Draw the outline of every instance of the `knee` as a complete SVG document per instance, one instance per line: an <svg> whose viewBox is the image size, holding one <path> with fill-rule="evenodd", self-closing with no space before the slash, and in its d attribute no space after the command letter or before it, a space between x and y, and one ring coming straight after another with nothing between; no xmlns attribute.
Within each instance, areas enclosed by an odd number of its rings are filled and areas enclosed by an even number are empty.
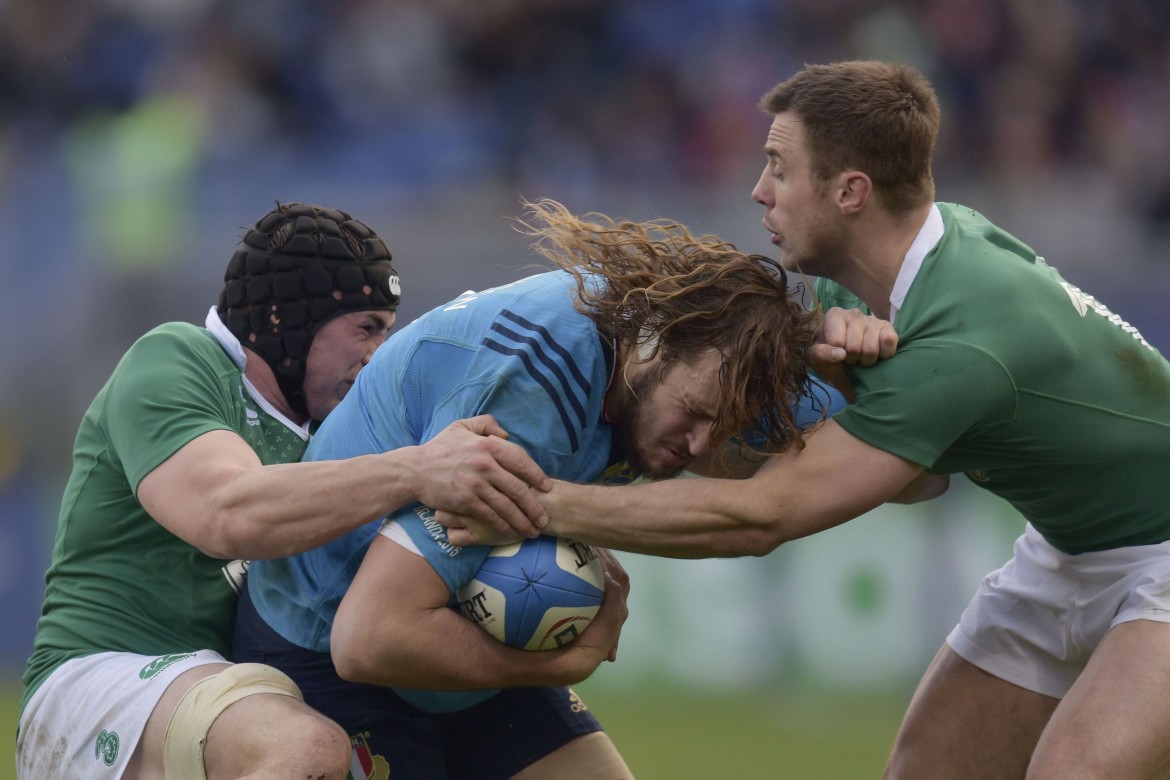
<svg viewBox="0 0 1170 780"><path fill-rule="evenodd" d="M337 723L316 713L307 713L289 725L289 749L298 757L297 762L301 765L294 776L313 778L317 780L346 780L351 764L351 743L348 735Z"/></svg>
<svg viewBox="0 0 1170 780"><path fill-rule="evenodd" d="M244 776L303 777L318 780L346 780L350 761L350 739L337 723L306 706L297 687L287 675L261 664L238 664L198 681L184 693L171 717L163 742L165 765L168 775L213 779Z"/></svg>
<svg viewBox="0 0 1170 780"><path fill-rule="evenodd" d="M346 733L338 724L298 702L299 706L282 703L252 712L245 720L236 712L229 722L223 717L211 734L220 738L209 740L207 751L208 780L232 777L271 777L310 778L314 780L347 780L351 759L351 743ZM225 733L246 734L243 739L226 737Z"/></svg>

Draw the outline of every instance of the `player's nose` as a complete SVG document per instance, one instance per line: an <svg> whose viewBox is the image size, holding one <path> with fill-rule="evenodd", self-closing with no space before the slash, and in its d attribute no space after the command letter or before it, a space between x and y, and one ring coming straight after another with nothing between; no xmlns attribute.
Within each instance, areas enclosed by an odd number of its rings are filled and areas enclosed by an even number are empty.
<svg viewBox="0 0 1170 780"><path fill-rule="evenodd" d="M711 441L712 427L712 423L699 423L690 430L687 435L687 444L689 454L693 457L698 457L706 453L710 446Z"/></svg>
<svg viewBox="0 0 1170 780"><path fill-rule="evenodd" d="M769 189L766 185L767 175L767 168L765 167L751 193L752 200L770 209L772 204L768 201Z"/></svg>

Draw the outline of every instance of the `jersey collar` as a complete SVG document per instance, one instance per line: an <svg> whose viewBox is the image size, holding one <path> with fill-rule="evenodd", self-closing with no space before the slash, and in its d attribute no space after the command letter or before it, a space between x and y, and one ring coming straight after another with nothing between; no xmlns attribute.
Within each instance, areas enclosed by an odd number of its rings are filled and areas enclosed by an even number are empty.
<svg viewBox="0 0 1170 780"><path fill-rule="evenodd" d="M273 406L255 387L248 379L244 372L246 365L246 355L236 336L230 331L220 318L216 307L212 305L205 320L205 327L212 335L239 369L244 387L254 402L269 415L282 423L304 441L310 439L311 419L302 425L298 425Z"/></svg>
<svg viewBox="0 0 1170 780"><path fill-rule="evenodd" d="M903 261L890 296L890 323L894 323L912 284L918 273L926 256L940 241L944 232L944 223L937 205L932 205L926 219L906 255Z"/></svg>

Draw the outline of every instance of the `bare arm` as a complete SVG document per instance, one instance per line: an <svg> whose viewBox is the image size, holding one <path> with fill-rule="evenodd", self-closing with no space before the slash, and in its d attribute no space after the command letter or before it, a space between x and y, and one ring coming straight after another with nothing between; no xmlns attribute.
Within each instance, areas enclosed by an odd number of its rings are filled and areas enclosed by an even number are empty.
<svg viewBox="0 0 1170 780"><path fill-rule="evenodd" d="M547 477L521 448L502 439L506 434L489 415L456 422L424 445L340 461L307 462L264 466L249 445L232 431L211 431L186 444L140 482L137 495L144 508L168 530L212 557L260 559L290 555L318 546L415 500L434 506L521 528L543 522L544 512L529 486L547 486Z"/></svg>
<svg viewBox="0 0 1170 780"><path fill-rule="evenodd" d="M892 498L924 471L923 467L859 441L831 419L808 435L806 447L773 457L749 480L681 479L628 488L607 488L556 483L546 502L550 517L548 532L618 549L676 557L729 557L767 554L783 543L831 528L867 512Z"/></svg>
<svg viewBox="0 0 1170 780"><path fill-rule="evenodd" d="M605 602L595 618L576 641L564 648L546 651L526 651L508 647L456 612L446 607L450 594L445 584L425 559L381 534L376 536L342 601L331 632L331 654L340 677L351 681L397 687L437 690L474 690L521 686L551 686L572 684L587 678L612 652L626 616L625 592L616 579L607 576Z"/></svg>
<svg viewBox="0 0 1170 780"><path fill-rule="evenodd" d="M896 495L888 500L892 503L909 504L921 502L935 498L943 494L949 487L949 475L934 475L924 471Z"/></svg>
<svg viewBox="0 0 1170 780"><path fill-rule="evenodd" d="M767 554L782 543L836 526L890 500L925 471L923 467L857 440L831 419L806 436L806 448L771 457L749 480L695 478L668 480L646 485L611 487L554 482L553 491L540 495L549 511L548 532L615 549L681 558L726 557ZM499 533L494 527L472 523L472 530L450 527L449 538L457 544Z"/></svg>

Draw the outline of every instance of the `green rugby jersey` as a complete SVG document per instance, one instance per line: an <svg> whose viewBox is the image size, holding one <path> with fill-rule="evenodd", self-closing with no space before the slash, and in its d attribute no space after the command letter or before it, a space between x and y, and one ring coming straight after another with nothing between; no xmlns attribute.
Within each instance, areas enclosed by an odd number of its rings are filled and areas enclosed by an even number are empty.
<svg viewBox="0 0 1170 780"><path fill-rule="evenodd" d="M150 331L130 348L85 414L75 441L72 472L64 493L33 653L24 676L25 701L52 670L68 659L103 651L124 651L152 655L211 649L227 655L231 648L237 593L225 567L230 562L211 558L167 531L145 512L134 495L141 479L192 439L212 430L231 430L247 440L264 464L297 462L307 446L302 434L269 413L246 392L242 372L208 330L184 323L169 323Z"/></svg>
<svg viewBox="0 0 1170 780"><path fill-rule="evenodd" d="M1135 329L1090 296L1070 284L1032 250L967 207L939 203L945 229L911 283L895 322L900 341L896 355L871 367L852 370L857 403L833 417L851 436L926 467L933 473L966 473L974 482L1011 503L1057 548L1069 554L1170 540L1170 365ZM840 285L820 279L815 287L823 307L868 308Z"/></svg>

